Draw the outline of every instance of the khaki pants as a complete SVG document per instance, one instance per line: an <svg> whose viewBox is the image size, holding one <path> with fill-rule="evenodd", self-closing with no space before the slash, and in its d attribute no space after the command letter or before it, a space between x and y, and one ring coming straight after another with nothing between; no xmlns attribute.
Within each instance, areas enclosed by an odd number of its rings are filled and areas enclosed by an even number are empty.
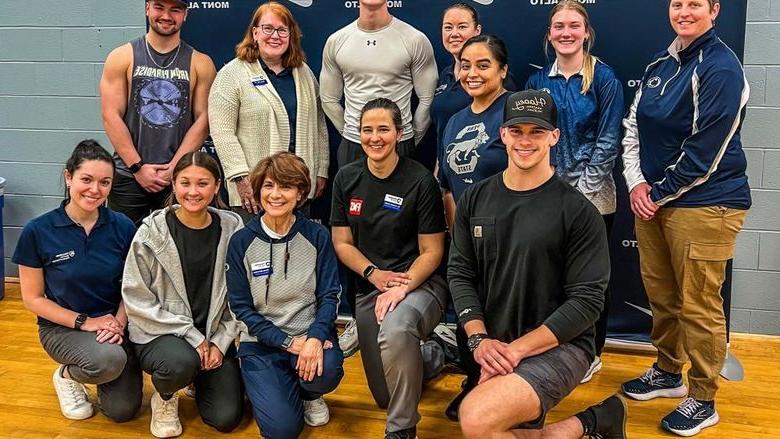
<svg viewBox="0 0 780 439"><path fill-rule="evenodd" d="M653 314L652 340L658 351L658 366L667 372L680 373L687 360L691 360L691 368L688 373L689 396L701 400L713 400L718 387L718 376L725 360L726 350L726 323L720 291L725 275L726 262L734 256L736 237L745 219L747 211L716 206L696 208L660 208L651 221L634 220L639 248L641 274Z"/></svg>

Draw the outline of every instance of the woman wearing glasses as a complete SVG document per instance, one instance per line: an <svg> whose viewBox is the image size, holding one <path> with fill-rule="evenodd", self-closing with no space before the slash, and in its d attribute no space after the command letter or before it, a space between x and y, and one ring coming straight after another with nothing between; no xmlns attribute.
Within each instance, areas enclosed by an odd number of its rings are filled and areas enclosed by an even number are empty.
<svg viewBox="0 0 780 439"><path fill-rule="evenodd" d="M229 196L229 205L247 221L261 209L256 201L248 177L250 170L262 159L278 152L289 151L301 157L309 168L312 187L306 196L310 199L320 196L325 190L329 160L328 138L324 114L320 106L318 87L315 77L305 61L305 55L301 46L301 31L289 10L281 4L273 1L264 4L256 9L243 39L236 47L236 57L219 71L209 96L209 120L212 137L225 174Z"/></svg>

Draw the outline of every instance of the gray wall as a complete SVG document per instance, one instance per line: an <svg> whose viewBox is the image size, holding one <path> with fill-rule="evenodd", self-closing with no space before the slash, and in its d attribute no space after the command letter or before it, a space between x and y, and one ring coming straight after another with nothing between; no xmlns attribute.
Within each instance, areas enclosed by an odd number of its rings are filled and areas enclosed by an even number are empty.
<svg viewBox="0 0 780 439"><path fill-rule="evenodd" d="M17 269L9 260L22 226L31 218L57 206L63 189L61 178L62 164L76 142L86 137L96 137L104 146L111 147L101 130L97 89L104 58L112 48L141 34L145 28L141 1L121 0L1 0L0 5L0 176L7 178L4 217L6 276L16 276ZM754 205L740 238L735 263L732 322L733 331L780 334L780 185L780 0L749 0L745 59L746 69L752 90L743 136L749 163L749 177L753 189Z"/></svg>
<svg viewBox="0 0 780 439"><path fill-rule="evenodd" d="M745 227L738 240L732 308L732 330L743 332L780 334L780 0L749 0L748 6L745 56L745 69L751 88L751 97L743 130L743 142L748 160L748 171L753 197L753 207L750 212Z"/></svg>

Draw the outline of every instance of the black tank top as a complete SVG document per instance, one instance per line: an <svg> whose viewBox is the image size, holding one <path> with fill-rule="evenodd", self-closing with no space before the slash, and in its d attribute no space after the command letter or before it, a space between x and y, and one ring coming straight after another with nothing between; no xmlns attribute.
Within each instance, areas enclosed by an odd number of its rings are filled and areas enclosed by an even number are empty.
<svg viewBox="0 0 780 439"><path fill-rule="evenodd" d="M130 132L133 143L144 163L159 164L170 162L193 121L190 94L190 70L193 48L182 41L177 49L165 54L157 53L142 36L130 42L133 49L133 68L128 100L128 106L124 116L124 121ZM118 171L127 175L131 175L127 165L115 152L114 159Z"/></svg>

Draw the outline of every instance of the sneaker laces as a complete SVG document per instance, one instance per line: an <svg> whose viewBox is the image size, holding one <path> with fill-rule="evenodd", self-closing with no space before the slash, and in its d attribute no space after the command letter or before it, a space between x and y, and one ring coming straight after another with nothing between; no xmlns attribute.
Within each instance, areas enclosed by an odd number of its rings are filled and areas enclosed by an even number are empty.
<svg viewBox="0 0 780 439"><path fill-rule="evenodd" d="M650 386L654 386L655 380L663 375L661 371L660 371L654 367L650 367L640 378L641 381L650 385Z"/></svg>
<svg viewBox="0 0 780 439"><path fill-rule="evenodd" d="M166 400L162 400L162 404L160 407L160 413L159 413L161 421L168 423L169 422L175 422L178 418L178 407L175 400L178 397L174 395L170 399Z"/></svg>
<svg viewBox="0 0 780 439"><path fill-rule="evenodd" d="M687 418L690 418L704 406L702 403L693 398L687 398L679 405L676 411L680 413Z"/></svg>
<svg viewBox="0 0 780 439"><path fill-rule="evenodd" d="M83 385L71 379L63 378L62 383L64 386L68 396L72 403L79 406L83 404L87 401L86 396L86 391Z"/></svg>

